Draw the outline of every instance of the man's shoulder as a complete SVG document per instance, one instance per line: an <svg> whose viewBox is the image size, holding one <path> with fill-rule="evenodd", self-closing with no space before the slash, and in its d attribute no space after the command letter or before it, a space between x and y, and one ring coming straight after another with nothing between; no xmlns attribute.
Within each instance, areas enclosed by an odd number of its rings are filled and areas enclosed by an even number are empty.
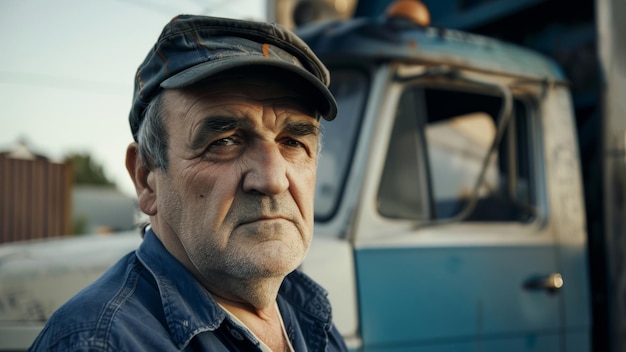
<svg viewBox="0 0 626 352"><path fill-rule="evenodd" d="M127 335L136 332L138 326L155 325L150 328L156 328L160 325L158 316L161 309L158 302L158 291L133 252L122 258L98 279L81 291L62 306L51 316L46 325L32 346L32 350L53 350L76 351L85 350L106 351L120 349L116 345L116 335Z"/></svg>

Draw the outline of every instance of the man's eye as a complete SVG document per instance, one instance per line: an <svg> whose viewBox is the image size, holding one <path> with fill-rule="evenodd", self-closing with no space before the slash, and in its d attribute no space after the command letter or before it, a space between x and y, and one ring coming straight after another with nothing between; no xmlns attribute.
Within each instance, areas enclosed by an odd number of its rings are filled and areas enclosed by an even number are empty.
<svg viewBox="0 0 626 352"><path fill-rule="evenodd" d="M237 144L237 141L232 137L226 137L228 138L223 138L211 143L210 147L220 147L233 145Z"/></svg>
<svg viewBox="0 0 626 352"><path fill-rule="evenodd" d="M209 144L206 150L207 153L215 154L219 154L230 153L235 152L241 144L240 139L235 136L232 136L218 139Z"/></svg>
<svg viewBox="0 0 626 352"><path fill-rule="evenodd" d="M300 147L304 146L303 143L300 142L296 140L292 139L287 139L284 141L285 145L292 147Z"/></svg>

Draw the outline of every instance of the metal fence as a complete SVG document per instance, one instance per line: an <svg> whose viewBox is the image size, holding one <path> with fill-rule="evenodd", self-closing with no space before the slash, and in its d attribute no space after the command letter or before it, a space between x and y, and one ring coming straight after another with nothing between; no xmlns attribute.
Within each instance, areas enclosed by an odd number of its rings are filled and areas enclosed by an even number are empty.
<svg viewBox="0 0 626 352"><path fill-rule="evenodd" d="M64 163L55 163L43 157L36 157L32 159L19 159L13 158L6 154L0 154L0 243L66 235L72 232L71 207L72 165L70 160Z"/></svg>

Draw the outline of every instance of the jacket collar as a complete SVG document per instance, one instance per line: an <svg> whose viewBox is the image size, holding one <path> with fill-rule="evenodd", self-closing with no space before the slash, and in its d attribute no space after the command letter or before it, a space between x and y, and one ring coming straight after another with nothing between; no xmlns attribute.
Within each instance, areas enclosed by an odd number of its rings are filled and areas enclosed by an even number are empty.
<svg viewBox="0 0 626 352"><path fill-rule="evenodd" d="M207 331L214 331L219 327L225 318L225 313L217 304L210 295L181 263L169 253L151 229L146 232L142 243L137 251L137 256L154 278L158 286L167 325L174 341L179 349L184 348L195 335Z"/></svg>

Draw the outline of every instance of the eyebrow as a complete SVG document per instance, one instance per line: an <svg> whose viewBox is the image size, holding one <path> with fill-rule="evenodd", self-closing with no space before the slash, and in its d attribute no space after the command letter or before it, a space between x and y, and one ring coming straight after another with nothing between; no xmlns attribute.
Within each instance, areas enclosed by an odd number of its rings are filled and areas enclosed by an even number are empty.
<svg viewBox="0 0 626 352"><path fill-rule="evenodd" d="M235 130L241 126L241 119L230 117L212 117L203 119L198 128L193 133L189 146L193 151L204 147L206 141L210 139L212 135Z"/></svg>
<svg viewBox="0 0 626 352"><path fill-rule="evenodd" d="M320 128L316 125L312 123L306 123L302 122L294 123L287 122L285 129L287 132L296 136L302 136L311 135L318 136L319 134Z"/></svg>

